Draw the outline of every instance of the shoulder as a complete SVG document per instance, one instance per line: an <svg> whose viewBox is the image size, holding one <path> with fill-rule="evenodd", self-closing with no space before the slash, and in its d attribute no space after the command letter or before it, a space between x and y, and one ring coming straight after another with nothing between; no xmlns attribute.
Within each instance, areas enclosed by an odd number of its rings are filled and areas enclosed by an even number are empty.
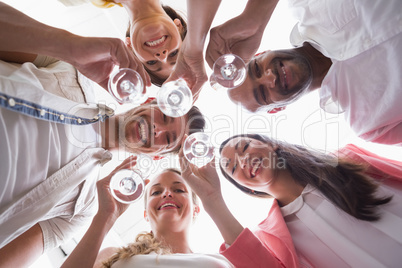
<svg viewBox="0 0 402 268"><path fill-rule="evenodd" d="M118 251L118 248L116 247L109 247L102 249L98 254L96 261L94 265L94 267L102 267L102 262L108 259Z"/></svg>

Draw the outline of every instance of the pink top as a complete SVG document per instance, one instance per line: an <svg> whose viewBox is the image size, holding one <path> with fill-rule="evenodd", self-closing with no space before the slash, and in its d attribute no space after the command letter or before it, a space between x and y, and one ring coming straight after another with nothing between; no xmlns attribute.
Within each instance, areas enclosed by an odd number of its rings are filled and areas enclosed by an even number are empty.
<svg viewBox="0 0 402 268"><path fill-rule="evenodd" d="M297 255L293 245L292 239L285 223L278 205L276 201L274 201L266 219L258 225L258 229L252 233L249 229L245 228L232 245L227 250L224 244L220 247L220 253L226 257L231 263L237 267L299 267Z"/></svg>
<svg viewBox="0 0 402 268"><path fill-rule="evenodd" d="M246 228L244 230L230 247L226 249L224 243L220 249L220 253L223 255L237 267L299 267L299 261L290 234L279 207L276 201L274 201L267 218L258 225L258 229L253 232ZM345 156L363 164L367 164L369 167L368 174L374 178L385 178L393 180L402 181L402 162L391 160L374 154L353 144L349 144L338 151L340 156Z"/></svg>

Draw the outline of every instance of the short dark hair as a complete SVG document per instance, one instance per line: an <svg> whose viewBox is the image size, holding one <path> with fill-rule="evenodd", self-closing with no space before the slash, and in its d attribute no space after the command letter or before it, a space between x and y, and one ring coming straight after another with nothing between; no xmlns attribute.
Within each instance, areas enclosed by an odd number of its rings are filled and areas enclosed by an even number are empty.
<svg viewBox="0 0 402 268"><path fill-rule="evenodd" d="M194 106L192 106L188 113L185 115L187 118L187 122L185 130L188 131L189 135L190 135L197 132L203 132L205 127L206 122L204 117L198 107ZM179 146L174 150L166 153L177 153L181 150L181 146Z"/></svg>

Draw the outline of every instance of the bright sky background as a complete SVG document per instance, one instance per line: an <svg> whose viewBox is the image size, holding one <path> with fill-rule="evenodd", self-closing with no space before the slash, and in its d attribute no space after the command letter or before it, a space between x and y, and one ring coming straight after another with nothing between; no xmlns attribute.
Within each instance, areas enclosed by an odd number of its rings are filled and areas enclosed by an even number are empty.
<svg viewBox="0 0 402 268"><path fill-rule="evenodd" d="M214 145L219 146L220 142L235 134L248 133L259 133L290 142L325 151L333 151L348 143L354 143L390 158L402 160L401 148L366 143L355 136L345 124L342 115L333 115L325 113L318 107L318 96L317 92L312 93L286 108L286 110L273 115L260 114L252 115L231 104L227 97L225 92L216 92L206 84L196 104L207 118L207 127L206 132L210 134ZM5 2L40 21L53 26L66 29L74 33L87 36L103 36L123 38L126 29L127 17L123 8L116 7L109 9L99 9L89 4L82 5L77 7L65 7L56 0L6 0ZM243 194L223 179L222 186L224 197L230 209L243 226L253 228L267 216L270 201L252 198ZM283 0L278 5L265 32L259 51L287 48L291 47L288 39L290 31L295 23L287 9L287 1ZM118 246L132 241L138 232L151 230L143 218L143 200L130 206L127 212L121 217L106 240L103 246ZM217 252L220 245L223 241L219 232L205 211L199 215L197 222L193 226L191 243L194 252ZM213 24L218 25L239 14L244 8L246 1L234 0L223 0ZM52 252L50 258L43 257L32 267L58 267L60 262L57 258L58 253ZM167 167L178 167L176 159L172 157L163 159L153 164L154 174ZM115 155L113 160L105 166L102 172L102 177L113 169L115 165L123 160L127 155ZM186 9L186 0L166 0L162 2L185 13ZM100 89L100 99L116 106L117 112L123 111L126 107L119 107ZM209 75L212 70L206 64ZM154 86L150 91L155 92ZM54 261L52 266L49 259Z"/></svg>

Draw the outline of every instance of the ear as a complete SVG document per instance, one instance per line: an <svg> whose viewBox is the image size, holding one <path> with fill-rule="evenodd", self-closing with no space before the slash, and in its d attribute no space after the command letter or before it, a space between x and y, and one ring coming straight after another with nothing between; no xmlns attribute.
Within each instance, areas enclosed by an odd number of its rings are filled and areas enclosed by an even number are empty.
<svg viewBox="0 0 402 268"><path fill-rule="evenodd" d="M194 206L193 218L194 217L195 217L199 214L200 210L200 207L196 205L197 206Z"/></svg>
<svg viewBox="0 0 402 268"><path fill-rule="evenodd" d="M148 211L144 210L144 217L145 221L149 222L149 218L148 217L147 212Z"/></svg>
<svg viewBox="0 0 402 268"><path fill-rule="evenodd" d="M275 156L276 154L276 152L279 147L279 145L275 144L270 144L269 146L272 150L274 153Z"/></svg>
<svg viewBox="0 0 402 268"><path fill-rule="evenodd" d="M281 106L283 107L272 108L271 110L267 111L267 113L272 114L285 110L286 106Z"/></svg>
<svg viewBox="0 0 402 268"><path fill-rule="evenodd" d="M143 103L141 105L147 104L152 102L157 99L154 97L148 97L148 99Z"/></svg>
<svg viewBox="0 0 402 268"><path fill-rule="evenodd" d="M132 48L131 41L130 37L126 37L125 40L125 45L129 48L131 49Z"/></svg>
<svg viewBox="0 0 402 268"><path fill-rule="evenodd" d="M173 21L177 28L180 34L181 32L182 34L183 28L183 26L180 20L176 18L176 19L173 20Z"/></svg>

